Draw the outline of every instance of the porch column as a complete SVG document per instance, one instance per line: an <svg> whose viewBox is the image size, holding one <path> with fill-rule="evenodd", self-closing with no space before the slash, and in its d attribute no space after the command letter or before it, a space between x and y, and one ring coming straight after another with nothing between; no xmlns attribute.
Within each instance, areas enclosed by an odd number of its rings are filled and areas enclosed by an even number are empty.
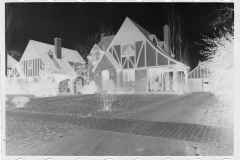
<svg viewBox="0 0 240 160"><path fill-rule="evenodd" d="M74 79L70 79L70 93L73 94L74 94Z"/></svg>
<svg viewBox="0 0 240 160"><path fill-rule="evenodd" d="M176 92L177 92L177 68L175 65L173 68L173 91Z"/></svg>
<svg viewBox="0 0 240 160"><path fill-rule="evenodd" d="M166 91L169 91L170 87L169 86L170 82L169 84L169 72L167 72L169 71L165 72L165 81L166 87Z"/></svg>
<svg viewBox="0 0 240 160"><path fill-rule="evenodd" d="M188 71L186 70L184 70L185 80L185 92L188 92Z"/></svg>
<svg viewBox="0 0 240 160"><path fill-rule="evenodd" d="M117 82L117 86L115 87L120 88L120 70L116 70L116 74Z"/></svg>

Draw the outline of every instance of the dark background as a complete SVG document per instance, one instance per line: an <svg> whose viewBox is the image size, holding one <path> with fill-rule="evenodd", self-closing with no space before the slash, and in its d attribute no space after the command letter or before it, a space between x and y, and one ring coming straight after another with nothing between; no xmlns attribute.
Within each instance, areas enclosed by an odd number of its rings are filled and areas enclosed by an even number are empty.
<svg viewBox="0 0 240 160"><path fill-rule="evenodd" d="M7 50L18 50L22 55L30 39L50 44L54 44L54 38L57 37L62 38L62 47L73 49L74 43L79 42L84 43L90 35L97 31L100 23L103 22L112 28L117 32L126 17L128 17L153 34L154 34L163 41L163 27L167 22L167 17L166 12L169 6L169 3L11 3L10 5L14 14L13 24L14 26L12 38ZM210 35L211 31L203 21L205 8L211 6L217 5L217 3L174 3L175 8L180 12L184 25L185 36L189 44L189 51L190 67L192 69L198 65L199 60L203 60L205 58L198 52L202 49L202 46L196 45L195 42L200 42L201 37L200 34ZM18 57L19 60L22 57Z"/></svg>

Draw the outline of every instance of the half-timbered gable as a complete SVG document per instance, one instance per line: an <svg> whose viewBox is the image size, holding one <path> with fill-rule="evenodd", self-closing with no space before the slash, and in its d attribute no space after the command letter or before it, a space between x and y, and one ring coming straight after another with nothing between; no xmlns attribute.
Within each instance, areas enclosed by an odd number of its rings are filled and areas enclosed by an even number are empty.
<svg viewBox="0 0 240 160"><path fill-rule="evenodd" d="M141 68L151 67L155 67L164 65L180 63L173 59L170 55L170 53L167 53L164 49L165 43L163 46L163 42L159 41L154 34L152 34L128 18L126 18L123 24L112 41L108 50L113 56L116 61L122 66L122 69Z"/></svg>

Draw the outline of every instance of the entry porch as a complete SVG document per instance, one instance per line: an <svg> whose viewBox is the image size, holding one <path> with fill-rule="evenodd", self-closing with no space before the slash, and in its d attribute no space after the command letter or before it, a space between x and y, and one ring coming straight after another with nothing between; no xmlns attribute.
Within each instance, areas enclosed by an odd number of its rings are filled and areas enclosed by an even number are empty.
<svg viewBox="0 0 240 160"><path fill-rule="evenodd" d="M170 66L165 66L148 68L147 71L147 84L148 92L176 92L187 91L188 89L188 71L187 69L177 65L174 65Z"/></svg>

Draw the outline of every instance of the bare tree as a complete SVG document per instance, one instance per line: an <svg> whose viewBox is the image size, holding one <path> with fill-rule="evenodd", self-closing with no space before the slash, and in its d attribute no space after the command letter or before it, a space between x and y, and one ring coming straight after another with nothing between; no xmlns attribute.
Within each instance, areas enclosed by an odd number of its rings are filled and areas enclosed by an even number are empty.
<svg viewBox="0 0 240 160"><path fill-rule="evenodd" d="M91 50L94 45L99 43L101 39L101 35L104 34L104 36L108 36L116 34L115 33L115 32L111 27L107 27L105 23L101 22L99 26L97 31L93 34L88 37L86 42L84 43L82 43L78 42L74 44L73 48L77 50L82 57L87 61L87 57Z"/></svg>
<svg viewBox="0 0 240 160"><path fill-rule="evenodd" d="M104 36L108 36L116 34L115 33L111 27L106 27L106 24L102 22L99 26L98 30L95 33L88 37L85 43L79 43L81 42L74 43L73 48L74 49L78 51L78 52L83 58L86 62L88 61L87 57L89 54L94 45L99 43L101 39L101 35L104 34ZM88 73L89 75L88 68L88 63L84 64L86 65L78 66L77 69L77 74L83 77L84 79L84 83L87 84L88 82Z"/></svg>
<svg viewBox="0 0 240 160"><path fill-rule="evenodd" d="M73 48L73 49L77 50L80 55L82 56L85 61L87 61L87 57L89 53L89 52L91 49L89 45L83 43L78 42L74 43Z"/></svg>
<svg viewBox="0 0 240 160"><path fill-rule="evenodd" d="M94 46L94 45L99 43L101 39L101 35L104 34L104 36L108 36L116 34L115 33L115 32L111 27L107 27L105 23L103 22L102 21L99 25L99 27L97 31L95 33L88 37L87 42L89 46L91 46L90 48Z"/></svg>
<svg viewBox="0 0 240 160"><path fill-rule="evenodd" d="M10 5L11 4L7 3L5 5L5 46L8 46L11 40L11 36L13 31L12 23L13 19L13 13L10 7Z"/></svg>
<svg viewBox="0 0 240 160"><path fill-rule="evenodd" d="M233 90L234 90L234 57L234 24L233 13L234 15L233 3L229 3L225 4L221 4L212 6L210 5L208 9L205 13L206 14L205 19L207 26L210 26L214 34L210 37L206 35L201 35L203 36L202 41L205 43L201 44L205 48L199 52L206 57L206 65L209 71L208 77L209 81L210 92L214 94L219 101L218 106L224 107L230 107L226 109L231 111L233 105L234 99L233 101L234 94Z"/></svg>
<svg viewBox="0 0 240 160"><path fill-rule="evenodd" d="M168 6L166 13L168 18L168 22L170 29L170 53L174 54L175 55L175 59L187 65L189 65L188 52L188 43L186 40L184 30L184 24L180 16L180 14L179 10L177 10L175 6L171 4L171 5Z"/></svg>
<svg viewBox="0 0 240 160"><path fill-rule="evenodd" d="M13 13L10 7L10 5L11 4L7 3L5 5L5 74L7 77L7 54L8 48L7 48L11 40L13 29L12 25L13 17Z"/></svg>
<svg viewBox="0 0 240 160"><path fill-rule="evenodd" d="M217 29L223 31L227 29L229 30L233 29L232 26L234 22L234 3L223 3L225 4L214 5L214 6L210 4L206 9L205 7L204 13L205 11L205 16L203 20L203 22L205 22L208 28L209 27L210 27L216 30Z"/></svg>
<svg viewBox="0 0 240 160"><path fill-rule="evenodd" d="M19 51L15 50L9 50L8 49L7 54L15 58L20 57L22 55Z"/></svg>

